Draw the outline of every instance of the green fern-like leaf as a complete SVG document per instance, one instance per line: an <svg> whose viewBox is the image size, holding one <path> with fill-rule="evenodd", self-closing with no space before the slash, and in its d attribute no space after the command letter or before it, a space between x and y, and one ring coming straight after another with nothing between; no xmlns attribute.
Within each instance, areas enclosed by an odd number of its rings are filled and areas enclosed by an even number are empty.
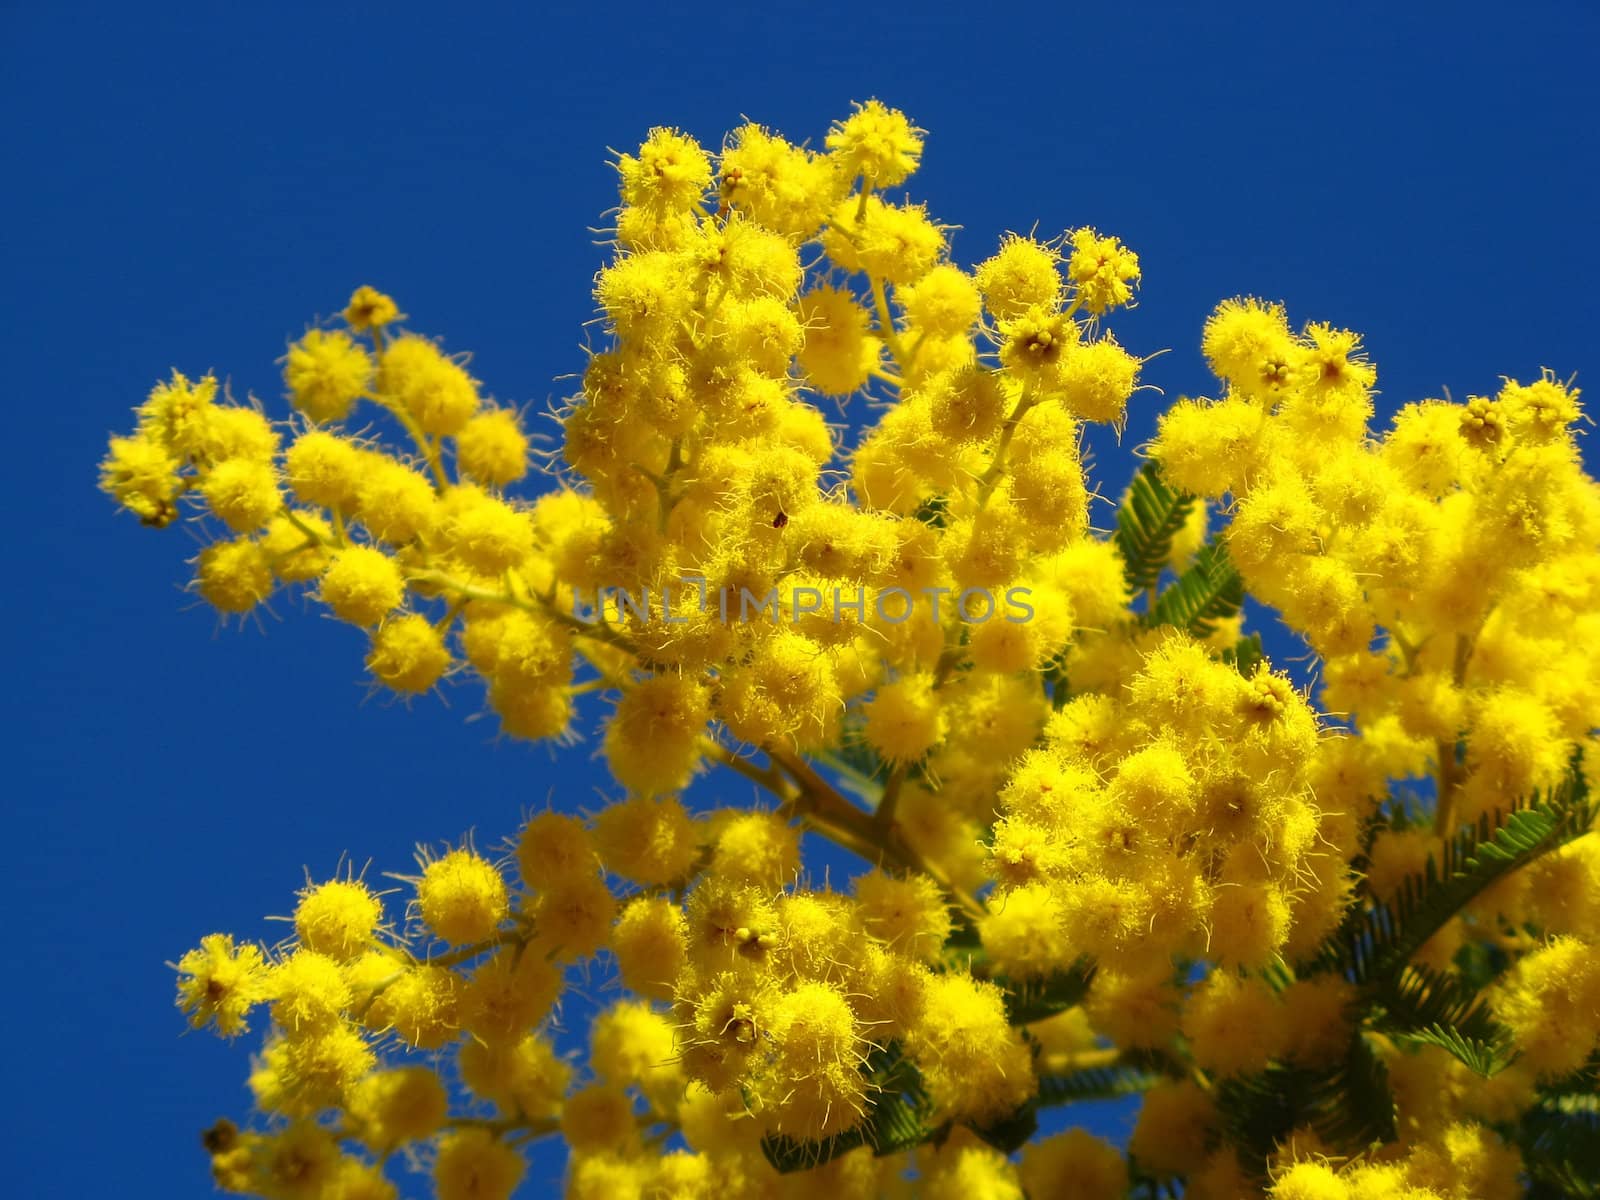
<svg viewBox="0 0 1600 1200"><path fill-rule="evenodd" d="M1120 1064L1112 1066L1084 1069L1064 1074L1040 1076L1037 1103L1040 1108L1086 1101L1113 1099L1128 1095L1141 1094L1168 1077L1162 1072L1142 1065Z"/></svg>
<svg viewBox="0 0 1600 1200"><path fill-rule="evenodd" d="M1239 674L1247 678L1253 676L1259 664L1265 661L1265 653L1260 634L1253 633L1240 638L1234 646L1223 649L1219 656L1221 660L1235 667Z"/></svg>
<svg viewBox="0 0 1600 1200"><path fill-rule="evenodd" d="M1389 1086L1387 1069L1366 1038L1357 1035L1342 1066L1316 1089L1317 1107L1312 1123L1319 1133L1332 1144L1354 1153L1369 1147L1374 1142L1390 1142L1396 1137L1396 1104Z"/></svg>
<svg viewBox="0 0 1600 1200"><path fill-rule="evenodd" d="M1500 946L1490 942L1469 940L1462 945L1453 958L1453 964L1456 972L1465 985L1475 991L1481 991L1500 977L1511 964L1510 956Z"/></svg>
<svg viewBox="0 0 1600 1200"><path fill-rule="evenodd" d="M862 730L864 723L859 717L846 722L838 748L818 755L817 762L829 768L846 788L874 805L881 794L889 772L888 766L866 740Z"/></svg>
<svg viewBox="0 0 1600 1200"><path fill-rule="evenodd" d="M1201 638L1214 631L1216 621L1231 617L1239 612L1244 596L1242 579L1230 558L1223 542L1211 540L1197 552L1193 565L1162 591L1149 612L1141 616L1141 622L1148 627L1169 625L1186 629Z"/></svg>
<svg viewBox="0 0 1600 1200"><path fill-rule="evenodd" d="M1523 1117L1516 1130L1516 1140L1522 1152L1525 1168L1533 1184L1528 1195L1572 1198L1576 1200L1600 1200L1600 1097L1590 1092L1547 1095Z"/></svg>
<svg viewBox="0 0 1600 1200"><path fill-rule="evenodd" d="M973 1126L972 1130L977 1136L1002 1153L1008 1155L1018 1150L1030 1140L1039 1127L1035 1103L1030 1101L1005 1118L982 1126Z"/></svg>
<svg viewBox="0 0 1600 1200"><path fill-rule="evenodd" d="M1130 1191L1126 1194L1133 1200L1178 1200L1183 1195L1179 1181L1149 1174L1141 1170L1136 1162L1130 1159L1129 1166Z"/></svg>
<svg viewBox="0 0 1600 1200"><path fill-rule="evenodd" d="M1126 579L1130 590L1140 592L1155 586L1171 556L1172 539L1183 527L1196 501L1193 495L1175 490L1163 480L1158 462L1151 460L1143 464L1133 480L1116 517L1117 527L1112 537L1123 559Z"/></svg>
<svg viewBox="0 0 1600 1200"><path fill-rule="evenodd" d="M1266 1162L1276 1147L1292 1130L1310 1126L1329 1147L1351 1155L1363 1152L1374 1142L1392 1141L1396 1132L1396 1110L1385 1067L1363 1035L1355 1036L1340 1064L1318 1071L1278 1063L1256 1074L1222 1081L1215 1090L1216 1101L1228 1142L1240 1152L1242 1164L1258 1176L1264 1175Z"/></svg>
<svg viewBox="0 0 1600 1200"><path fill-rule="evenodd" d="M1053 1016L1082 1002L1093 980L1096 966L1089 959L1080 959L1067 969L1040 980L1014 981L998 976L994 981L1004 988L1007 1017L1011 1025L1024 1025Z"/></svg>
<svg viewBox="0 0 1600 1200"><path fill-rule="evenodd" d="M1103 1066L1040 1076L1035 1096L1004 1119L985 1125L970 1125L971 1132L1007 1155L1019 1149L1029 1141L1039 1127L1039 1109L1084 1101L1107 1100L1143 1093L1162 1080L1183 1077L1184 1067L1162 1051L1132 1051L1122 1053L1115 1062ZM950 1127L940 1128L931 1140L938 1144L950 1133Z"/></svg>
<svg viewBox="0 0 1600 1200"><path fill-rule="evenodd" d="M1563 783L1545 796L1505 814L1484 815L1475 826L1466 827L1445 844L1441 862L1430 859L1425 871L1409 876L1391 900L1357 906L1312 958L1313 969L1338 971L1358 986L1380 986L1395 979L1421 946L1480 893L1499 878L1586 832L1593 821L1593 810L1581 772L1574 768Z"/></svg>
<svg viewBox="0 0 1600 1200"><path fill-rule="evenodd" d="M871 1054L863 1069L875 1091L867 1113L859 1124L828 1138L814 1141L800 1140L784 1135L768 1135L762 1139L763 1153L777 1172L786 1173L810 1169L865 1145L879 1156L906 1150L933 1138L938 1131L928 1123L932 1108L915 1066L903 1057L897 1042Z"/></svg>
<svg viewBox="0 0 1600 1200"><path fill-rule="evenodd" d="M1491 1077L1514 1060L1509 1033L1496 1021L1474 987L1459 976L1412 963L1392 980L1383 980L1374 990L1375 1012L1370 1025L1404 1044L1430 1044L1443 1048L1481 1076Z"/></svg>
<svg viewBox="0 0 1600 1200"><path fill-rule="evenodd" d="M1477 1074L1485 1078L1493 1077L1515 1060L1516 1054L1503 1039L1491 1041L1467 1037L1454 1027L1440 1023L1412 1027L1392 1034L1396 1041L1408 1045L1432 1045L1444 1049Z"/></svg>
<svg viewBox="0 0 1600 1200"><path fill-rule="evenodd" d="M1040 675L1045 694L1049 697L1053 709L1059 710L1071 696L1071 690L1067 667L1066 654L1058 653L1041 669Z"/></svg>

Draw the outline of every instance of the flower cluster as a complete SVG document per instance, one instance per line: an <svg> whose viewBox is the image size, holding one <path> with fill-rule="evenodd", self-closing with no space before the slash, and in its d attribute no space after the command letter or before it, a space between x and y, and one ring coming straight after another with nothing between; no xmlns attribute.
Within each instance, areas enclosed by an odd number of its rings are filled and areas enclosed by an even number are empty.
<svg viewBox="0 0 1600 1200"><path fill-rule="evenodd" d="M269 948L214 933L178 962L180 1007L227 1038L265 1017L266 1043L250 1081L260 1120L205 1136L219 1187L284 1200L384 1200L420 1170L443 1200L504 1200L524 1176L523 1144L558 1134L568 1146L573 1198L916 1194L1093 1200L1180 1184L1188 1196L1498 1198L1600 1180L1580 1144L1600 1067L1600 846L1587 797L1600 677L1584 649L1600 632L1600 495L1577 452L1578 391L1550 375L1482 397L1407 405L1385 433L1372 431L1374 371L1354 333L1315 323L1296 334L1278 304L1226 301L1202 334L1222 395L1172 406L1108 533L1093 530L1079 434L1085 422L1121 426L1142 365L1106 328L1141 282L1138 256L1096 229L1007 238L970 270L950 259L946 227L898 190L922 161L923 130L874 100L835 125L818 152L745 124L713 155L685 133L661 128L619 160L613 255L593 283L605 332L548 448L383 293L358 288L338 323L309 330L283 358L289 421L178 373L156 386L102 464L102 488L149 526L168 526L188 508L214 536L196 558L193 589L222 615L249 614L281 593L303 592L364 634L374 684L403 697L474 686L512 739L566 739L584 692L609 696L602 747L619 796L589 816L537 813L499 854L461 844L423 853L398 902L351 875L307 885L288 941ZM1040 1108L1131 1092L1144 1098L1126 1151L1079 1130L1033 1138ZM1271 666L1241 623L1246 588L1320 659L1316 693ZM597 978L615 979L579 1062L557 1050L565 995ZM828 838L866 864L844 891L816 882L802 857L803 832ZM764 807L685 805L712 772L761 788ZM824 414L871 400L878 408L850 447ZM1026 597L1026 617L972 620L969 597ZM699 605L649 604L698 580ZM770 619L727 620L756 596ZM514 494L536 463L549 483Z"/></svg>

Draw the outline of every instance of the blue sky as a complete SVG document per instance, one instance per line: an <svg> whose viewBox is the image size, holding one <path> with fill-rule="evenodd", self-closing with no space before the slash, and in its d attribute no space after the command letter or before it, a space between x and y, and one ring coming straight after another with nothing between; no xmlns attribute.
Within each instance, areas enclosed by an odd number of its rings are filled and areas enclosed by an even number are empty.
<svg viewBox="0 0 1600 1200"><path fill-rule="evenodd" d="M1200 324L1217 299L1246 292L1287 301L1294 319L1323 319L1365 331L1387 408L1448 389L1458 397L1546 367L1592 380L1596 370L1597 10L1585 3L1330 6L1103 5L934 13L897 5L718 5L674 18L670 7L389 5L0 5L1 260L7 353L10 683L5 696L13 846L3 884L13 923L3 1001L14 1112L8 1182L16 1196L200 1197L211 1191L195 1133L221 1113L244 1111L245 1048L181 1033L167 962L214 928L275 937L263 915L288 912L304 868L328 873L342 854L403 870L415 841L508 834L529 806L594 804L602 780L585 745L561 753L494 742L466 690L405 708L364 699L358 634L283 602L265 631L225 631L178 590L195 544L181 527L156 534L113 512L92 486L105 435L170 367L229 376L235 390L277 400L283 343L366 281L394 292L420 328L474 353L474 371L500 399L540 405L571 387L600 253L589 230L615 199L605 148L634 146L652 124L677 124L712 142L744 116L813 140L856 99L880 96L931 131L915 194L952 225L958 261L983 258L1004 230L1093 224L1122 236L1144 260L1143 302L1115 326L1136 353L1171 348L1146 374L1170 396L1211 387L1197 349ZM1131 471L1128 450L1098 442L1098 479L1115 496ZM1144 392L1123 447L1149 436L1159 399ZM560 1163L542 1159L527 1194L551 1187Z"/></svg>

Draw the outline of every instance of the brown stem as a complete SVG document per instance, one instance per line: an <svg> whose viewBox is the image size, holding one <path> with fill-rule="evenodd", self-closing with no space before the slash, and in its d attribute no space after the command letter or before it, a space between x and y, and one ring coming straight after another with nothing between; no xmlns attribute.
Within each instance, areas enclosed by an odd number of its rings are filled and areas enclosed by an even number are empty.
<svg viewBox="0 0 1600 1200"><path fill-rule="evenodd" d="M880 864L886 860L905 870L920 872L933 879L970 921L980 919L986 911L978 900L956 884L942 868L928 860L894 829L880 827L871 815L852 804L815 771L801 756L785 750L775 749L769 752L774 761L793 777L800 787L808 808L797 808L817 829L870 862Z"/></svg>

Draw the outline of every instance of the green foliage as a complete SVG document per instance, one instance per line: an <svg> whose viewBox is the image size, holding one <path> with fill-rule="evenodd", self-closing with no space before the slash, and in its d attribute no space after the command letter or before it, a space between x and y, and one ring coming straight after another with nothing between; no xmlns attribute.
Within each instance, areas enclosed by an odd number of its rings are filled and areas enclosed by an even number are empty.
<svg viewBox="0 0 1600 1200"><path fill-rule="evenodd" d="M1512 1136L1522 1152L1531 1184L1528 1194L1530 1198L1564 1197L1576 1200L1600 1200L1600 1094L1594 1093L1592 1080L1585 1091L1562 1091L1547 1095L1523 1116Z"/></svg>
<svg viewBox="0 0 1600 1200"><path fill-rule="evenodd" d="M1577 765L1556 789L1506 813L1489 814L1448 841L1439 860L1407 879L1392 900L1364 899L1311 958L1312 971L1336 971L1357 986L1360 1025L1402 1044L1442 1047L1480 1075L1491 1076L1513 1061L1510 1037L1481 1000L1482 989L1504 969L1504 956L1490 947L1459 955L1460 970L1446 973L1410 961L1423 944L1495 881L1588 830L1595 814ZM1394 1136L1395 1107L1385 1068L1363 1032L1357 1032L1342 1063L1322 1072L1279 1064L1251 1076L1223 1081L1215 1092L1226 1131L1252 1169L1260 1172L1275 1143L1295 1127L1310 1126L1331 1147L1352 1155ZM1600 1142L1593 1127L1594 1111L1576 1112L1545 1099L1517 1134L1539 1195L1600 1196Z"/></svg>
<svg viewBox="0 0 1600 1200"><path fill-rule="evenodd" d="M1506 954L1492 945L1471 939L1456 956L1455 970L1439 970L1410 961L1429 939L1494 882L1589 830L1594 807L1577 762L1559 787L1462 829L1388 901L1365 896L1299 972L1335 971L1357 986L1357 1030L1340 1062L1320 1070L1278 1062L1255 1074L1217 1081L1214 1094L1225 1136L1250 1171L1263 1178L1268 1158L1287 1133L1309 1127L1333 1150L1354 1157L1396 1136L1396 1106L1385 1067L1368 1035L1380 1034L1402 1047L1437 1046L1483 1077L1493 1076L1515 1059L1510 1037L1483 1001L1482 992L1507 968ZM1530 1196L1600 1200L1600 1066L1542 1089L1540 1102L1503 1135L1518 1145L1527 1165ZM867 1116L857 1127L816 1143L768 1136L762 1146L778 1171L802 1170L864 1145L881 1155L945 1139L953 1126L935 1121L918 1072L893 1043L866 1066L875 1091ZM1169 1054L1123 1055L1107 1065L1040 1077L1038 1096L1004 1119L973 1132L1007 1153L1028 1141L1042 1107L1140 1094L1162 1079L1183 1075L1183 1065ZM1095 967L1087 958L1044 980L1014 980L992 973L974 930L955 932L947 948L1004 989L1008 1020L1021 1027L1081 1004L1093 983ZM1234 611L1237 578L1222 546L1211 542L1188 571L1161 594L1147 620L1204 631L1207 622ZM869 801L881 791L887 768L857 737L823 762ZM1260 659L1260 639L1252 635L1221 654L1246 675ZM1162 1195L1163 1182L1137 1176L1133 1194ZM1283 964L1266 978L1281 990L1296 976ZM1408 808L1386 821L1391 828L1411 820Z"/></svg>
<svg viewBox="0 0 1600 1200"><path fill-rule="evenodd" d="M1179 1200L1183 1193L1178 1182L1172 1179L1149 1175L1139 1169L1137 1163L1130 1161L1130 1189L1128 1195L1135 1200Z"/></svg>
<svg viewBox="0 0 1600 1200"><path fill-rule="evenodd" d="M1138 592L1154 587L1170 559L1173 538L1183 527L1196 501L1193 495L1175 490L1166 484L1156 460L1148 460L1141 467L1132 481L1127 495L1117 513L1113 538L1123 560L1126 579L1131 591Z"/></svg>
<svg viewBox="0 0 1600 1200"><path fill-rule="evenodd" d="M1410 961L1423 944L1495 881L1589 830L1595 813L1577 762L1557 788L1507 812L1488 815L1447 842L1439 859L1409 878L1390 901L1365 897L1311 958L1310 971L1336 971L1358 987L1358 1029L1341 1063L1322 1071L1278 1063L1252 1075L1220 1081L1215 1092L1226 1135L1250 1169L1260 1174L1277 1141L1297 1127L1310 1127L1333 1149L1352 1156L1395 1136L1395 1103L1384 1068L1366 1033L1381 1033L1399 1045L1442 1047L1480 1075L1491 1076L1514 1060L1511 1038L1482 1000L1482 990L1506 968L1505 955L1494 947L1469 944L1457 957L1458 971L1440 971ZM1522 1148L1535 1186L1529 1195L1600 1197L1600 1131L1594 1079L1584 1075L1563 1083L1564 1099L1550 1090L1513 1135ZM1285 982L1268 971L1268 981Z"/></svg>
<svg viewBox="0 0 1600 1200"><path fill-rule="evenodd" d="M1368 852L1377 835L1387 831L1404 831L1424 828L1431 830L1434 819L1434 804L1431 796L1425 797L1412 787L1400 787L1393 790L1383 804L1380 813L1371 819L1364 830L1363 851Z"/></svg>
<svg viewBox="0 0 1600 1200"><path fill-rule="evenodd" d="M998 976L994 981L1003 987L1008 1021L1013 1025L1024 1025L1053 1016L1079 1004L1087 994L1095 973L1095 965L1084 957L1067 970L1036 981L1012 981Z"/></svg>
<svg viewBox="0 0 1600 1200"><path fill-rule="evenodd" d="M1395 1136L1396 1108L1386 1069L1365 1037L1357 1033L1342 1060L1334 1067L1317 1070L1277 1063L1256 1074L1223 1080L1215 1090L1216 1103L1229 1141L1239 1149L1242 1164L1258 1176L1264 1175L1266 1160L1280 1141L1296 1128L1311 1127L1330 1148L1354 1155L1363 1151L1374 1141L1391 1141Z"/></svg>
<svg viewBox="0 0 1600 1200"><path fill-rule="evenodd" d="M1392 900L1360 903L1312 958L1315 969L1338 971L1356 985L1381 987L1393 982L1411 958L1434 934L1493 882L1589 830L1594 813L1581 772L1574 768L1563 783L1546 795L1507 813L1484 814L1476 825L1465 827L1445 843L1441 862L1430 859L1425 871L1408 877Z"/></svg>
<svg viewBox="0 0 1600 1200"><path fill-rule="evenodd" d="M903 1056L897 1042L871 1054L864 1068L872 1098L865 1119L852 1128L820 1141L803 1141L781 1135L768 1135L762 1141L763 1151L776 1170L786 1173L808 1169L865 1145L881 1156L949 1136L949 1123L933 1125L931 1105L916 1067ZM1007 1154L1025 1144L1037 1128L1038 1107L1094 1097L1098 1088L1104 1096L1144 1090L1155 1077L1143 1061L1121 1066L1054 1077L1038 1097L1005 1118L972 1131ZM998 976L993 980L1005 990L1007 1012L1012 1024L1023 1024L1050 1017L1081 1002L1093 980L1094 968L1088 960L1081 960L1069 970L1040 981L1017 983ZM984 957L974 935L957 933L950 941L970 946L974 963L981 964Z"/></svg>
<svg viewBox="0 0 1600 1200"><path fill-rule="evenodd" d="M1001 1152L1008 1155L1018 1150L1027 1143L1038 1130L1037 1107L1036 1103L1031 1102L1022 1106L1014 1113L1000 1120L984 1126L973 1126L973 1132L984 1141Z"/></svg>
<svg viewBox="0 0 1600 1200"><path fill-rule="evenodd" d="M1467 941L1460 947L1453 959L1454 967L1464 986L1479 992L1499 978L1510 965L1509 955L1497 944L1481 941Z"/></svg>
<svg viewBox="0 0 1600 1200"><path fill-rule="evenodd" d="M1478 1074L1489 1078L1514 1060L1509 1035L1482 1002L1476 988L1455 974L1436 971L1422 964L1411 963L1393 979L1380 980L1374 989L1375 1008L1369 1027L1386 1033L1397 1042L1414 1045L1431 1044L1445 1049Z"/></svg>
<svg viewBox="0 0 1600 1200"><path fill-rule="evenodd" d="M1067 656L1063 653L1057 653L1040 670L1042 684L1054 710L1059 710L1071 696L1071 689L1067 666Z"/></svg>
<svg viewBox="0 0 1600 1200"><path fill-rule="evenodd" d="M1227 551L1225 543L1213 539L1200 548L1192 566L1161 592L1151 610L1140 618L1147 627L1170 625L1185 629L1197 637L1206 637L1214 631L1216 621L1231 617L1239 612L1244 596L1242 580Z"/></svg>
<svg viewBox="0 0 1600 1200"><path fill-rule="evenodd" d="M802 1141L783 1135L767 1135L762 1142L762 1150L773 1167L783 1174L809 1169L867 1144L878 1157L907 1149L933 1138L938 1131L928 1124L932 1108L915 1065L904 1058L896 1042L870 1055L864 1071L875 1090L866 1118L852 1128L820 1141Z"/></svg>
<svg viewBox="0 0 1600 1200"><path fill-rule="evenodd" d="M1219 656L1221 660L1234 666L1241 676L1248 678L1254 675L1257 668L1266 658L1261 638L1258 633L1251 633L1240 638L1233 646L1222 650Z"/></svg>
<svg viewBox="0 0 1600 1200"><path fill-rule="evenodd" d="M866 740L862 732L863 722L858 718L847 721L838 748L816 756L816 762L830 769L847 789L874 805L880 797L889 774L889 767Z"/></svg>
<svg viewBox="0 0 1600 1200"><path fill-rule="evenodd" d="M1045 1107L1087 1101L1112 1099L1145 1092L1157 1083L1170 1077L1169 1073L1148 1065L1152 1059L1124 1056L1125 1060L1109 1066L1083 1069L1062 1074L1042 1076L1039 1081L1038 1106Z"/></svg>
<svg viewBox="0 0 1600 1200"><path fill-rule="evenodd" d="M913 514L915 519L933 528L940 529L945 527L947 519L948 497L941 495L929 497L923 500Z"/></svg>

